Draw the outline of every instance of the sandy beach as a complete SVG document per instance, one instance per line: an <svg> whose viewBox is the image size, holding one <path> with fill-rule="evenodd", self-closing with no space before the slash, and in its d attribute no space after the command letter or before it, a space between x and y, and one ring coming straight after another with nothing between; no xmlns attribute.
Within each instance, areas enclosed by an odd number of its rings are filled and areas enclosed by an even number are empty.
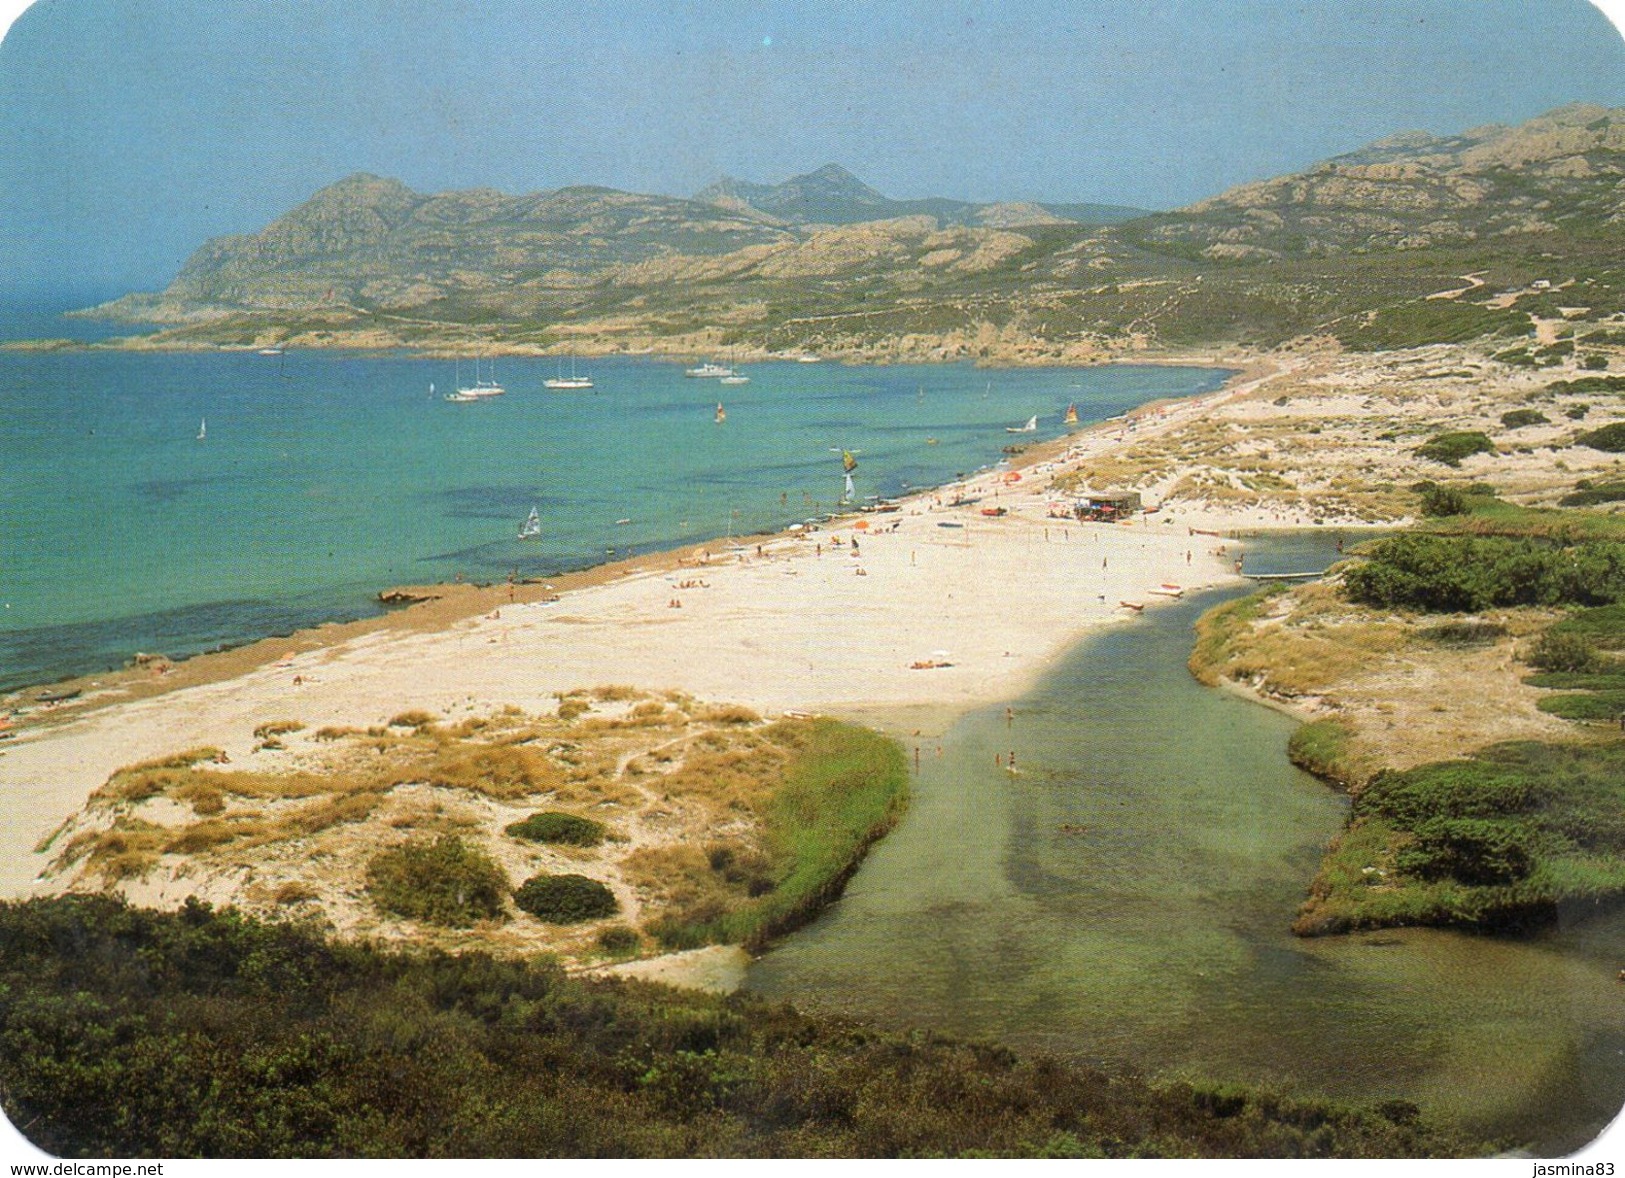
<svg viewBox="0 0 1625 1178"><path fill-rule="evenodd" d="M1247 395L1261 377L1250 372L1215 394L1145 410L1024 453L1016 465L903 501L896 511L843 517L810 534L721 542L603 570L569 582L467 591L394 615L394 623L330 627L179 665L167 675L97 677L69 713L19 712L17 733L0 754L7 820L0 828L0 895L18 898L42 889L38 877L49 861L37 846L120 766L185 748L213 744L239 763L255 756L255 726L292 718L309 727L377 725L406 708L423 709L453 721L508 706L550 712L559 693L606 684L626 684L748 706L769 715L811 711L864 719L899 735L940 730L967 707L1014 696L1091 627L1134 623L1138 610L1235 577L1236 546L1192 530L1236 521L1173 508L1114 525L1055 518L1051 481L1091 458L1198 420L1220 402Z"/></svg>

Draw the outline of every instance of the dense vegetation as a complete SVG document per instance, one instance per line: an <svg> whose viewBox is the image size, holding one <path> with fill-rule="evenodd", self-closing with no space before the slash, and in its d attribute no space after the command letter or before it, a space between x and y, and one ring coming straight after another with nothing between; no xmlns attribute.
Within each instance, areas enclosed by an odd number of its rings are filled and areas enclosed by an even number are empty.
<svg viewBox="0 0 1625 1178"><path fill-rule="evenodd" d="M1526 660L1544 672L1525 679L1530 686L1559 689L1561 693L1544 696L1537 705L1541 710L1578 722L1625 722L1625 659L1618 655L1625 647L1625 605L1612 605L1576 612L1552 626L1540 636Z"/></svg>
<svg viewBox="0 0 1625 1178"><path fill-rule="evenodd" d="M609 888L600 882L575 873L562 874L540 874L527 879L514 894L515 904L522 910L542 921L555 924L570 924L612 916L618 911L618 903Z"/></svg>
<svg viewBox="0 0 1625 1178"><path fill-rule="evenodd" d="M992 1047L817 1019L759 1000L680 993L648 985L572 979L547 962L498 961L481 954L409 956L332 942L297 926L263 923L193 902L175 914L144 911L104 897L73 897L0 905L0 1089L7 1115L44 1149L63 1156L276 1157L979 1156L1435 1156L1485 1153L1484 1147L1426 1126L1414 1105L1393 1100L1365 1113L1226 1086L1148 1083Z"/></svg>
<svg viewBox="0 0 1625 1178"><path fill-rule="evenodd" d="M1294 929L1305 935L1401 924L1457 925L1485 929L1521 929L1551 922L1564 912L1579 913L1625 898L1625 743L1555 744L1515 742L1484 749L1470 759L1429 764L1401 772L1381 771L1356 795L1348 827L1328 853Z"/></svg>
<svg viewBox="0 0 1625 1178"><path fill-rule="evenodd" d="M555 811L537 813L505 827L505 833L513 837L544 843L580 846L596 846L603 841L607 832L604 824L591 819Z"/></svg>
<svg viewBox="0 0 1625 1178"><path fill-rule="evenodd" d="M1523 605L1601 605L1625 600L1625 545L1610 541L1591 541L1567 545L1526 538L1454 536L1407 533L1380 541L1371 547L1367 560L1344 573L1345 590L1352 600L1368 605L1436 612L1474 612L1495 607Z"/></svg>
<svg viewBox="0 0 1625 1178"><path fill-rule="evenodd" d="M466 845L458 836L446 834L431 842L416 840L378 853L367 865L367 890L377 907L388 913L451 927L466 927L480 920L505 919L504 904L510 884L500 868L482 849Z"/></svg>

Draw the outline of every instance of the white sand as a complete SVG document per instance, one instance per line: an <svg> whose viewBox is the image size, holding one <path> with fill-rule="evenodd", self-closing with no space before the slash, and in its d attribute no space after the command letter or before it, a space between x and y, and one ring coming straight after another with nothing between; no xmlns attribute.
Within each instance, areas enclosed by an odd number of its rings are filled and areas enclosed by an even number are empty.
<svg viewBox="0 0 1625 1178"><path fill-rule="evenodd" d="M705 700L745 704L770 714L791 711L857 713L930 706L945 715L1016 695L1089 628L1136 619L1119 601L1157 606L1164 583L1195 590L1232 579L1235 548L1220 556L1221 541L1188 531L1211 520L1157 514L1128 525L1087 525L1047 518L1046 484L1066 463L1034 467L1017 483L989 471L964 489L979 504L947 508L948 493L914 498L899 513L869 515L865 531L840 522L812 539L771 541L763 552L713 550L709 564L672 573L638 573L543 604L522 604L433 633L373 633L230 679L102 708L57 727L26 729L0 753L0 897L29 895L48 858L33 849L121 765L198 745L216 745L236 760L251 753L255 725L292 718L308 725L374 725L408 708L462 716L514 705L533 711L552 710L555 693L609 683L685 691ZM1193 419L1213 402L1246 392L1245 386L1149 415L1133 434L1139 438ZM1097 452L1113 442L1109 433L1079 436L1075 450ZM1011 513L990 519L980 512L995 505ZM831 542L856 536L860 550ZM913 670L916 661L950 665Z"/></svg>

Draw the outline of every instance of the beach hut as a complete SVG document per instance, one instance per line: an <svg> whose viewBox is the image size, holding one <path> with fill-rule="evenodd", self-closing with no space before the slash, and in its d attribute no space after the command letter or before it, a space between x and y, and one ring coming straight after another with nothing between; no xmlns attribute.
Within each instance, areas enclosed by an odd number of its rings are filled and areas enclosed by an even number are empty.
<svg viewBox="0 0 1625 1178"><path fill-rule="evenodd" d="M1091 494L1077 502L1075 510L1078 519L1083 521L1112 522L1129 517L1142 510L1141 498L1138 492L1116 491Z"/></svg>

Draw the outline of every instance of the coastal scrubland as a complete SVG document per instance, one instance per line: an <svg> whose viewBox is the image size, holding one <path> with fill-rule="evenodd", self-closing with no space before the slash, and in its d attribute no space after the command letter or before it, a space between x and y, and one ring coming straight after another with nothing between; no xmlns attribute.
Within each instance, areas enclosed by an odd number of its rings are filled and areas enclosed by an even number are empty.
<svg viewBox="0 0 1625 1178"><path fill-rule="evenodd" d="M564 693L553 716L512 708L456 721L414 708L366 730L326 726L306 734L295 720L259 724L250 763L231 762L216 746L199 747L122 767L48 841L52 878L72 892L110 890L155 902L197 892L260 914L317 919L344 933L515 953L547 949L587 961L601 955L605 919L641 928L622 949L688 948L716 942L757 944L800 923L838 892L870 844L894 823L906 802L907 774L896 743L863 727L821 719L763 720L748 708L711 706L675 692L655 693L619 686Z"/></svg>
<svg viewBox="0 0 1625 1178"><path fill-rule="evenodd" d="M60 1156L273 1157L1392 1157L1486 1155L1492 1146L1433 1127L1402 1100L1363 1111L1225 1085L1150 1082L923 1032L884 1032L737 995L728 999L637 983L571 978L549 959L503 960L484 953L396 952L332 940L295 921L266 922L194 901L169 914L133 908L115 898L78 896L0 905L0 1089L8 1116L43 1149Z"/></svg>
<svg viewBox="0 0 1625 1178"><path fill-rule="evenodd" d="M1446 495L1426 482L1418 485L1420 527L1364 545L1331 582L1291 592L1277 587L1227 604L1202 619L1191 669L1206 681L1235 680L1317 717L1295 733L1288 752L1299 765L1349 788L1354 800L1345 829L1328 850L1293 928L1306 935L1406 924L1451 925L1486 930L1524 930L1619 903L1625 890L1625 659L1625 548L1618 516L1510 505L1481 487Z"/></svg>

